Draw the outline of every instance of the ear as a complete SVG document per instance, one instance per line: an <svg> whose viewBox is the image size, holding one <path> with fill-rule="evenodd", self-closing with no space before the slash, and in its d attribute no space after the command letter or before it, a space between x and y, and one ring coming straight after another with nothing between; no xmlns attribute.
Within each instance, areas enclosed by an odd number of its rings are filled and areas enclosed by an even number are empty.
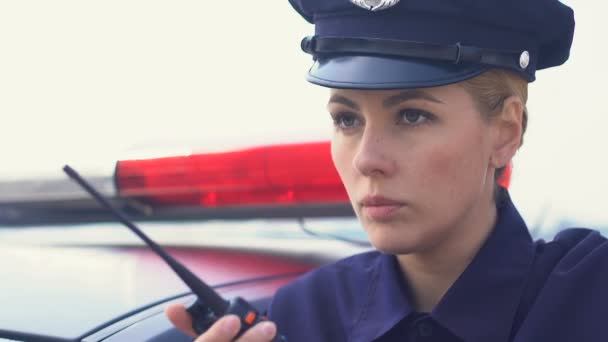
<svg viewBox="0 0 608 342"><path fill-rule="evenodd" d="M495 139L491 158L490 162L492 167L497 168L506 166L513 157L521 144L522 134L522 129L523 112L525 107L521 99L516 96L511 96L504 101L500 115L494 117L495 133Z"/></svg>

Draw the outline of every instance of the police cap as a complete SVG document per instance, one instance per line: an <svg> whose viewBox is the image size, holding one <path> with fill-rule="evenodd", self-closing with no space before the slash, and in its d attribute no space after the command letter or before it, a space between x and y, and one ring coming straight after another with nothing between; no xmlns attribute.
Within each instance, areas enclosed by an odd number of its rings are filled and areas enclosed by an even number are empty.
<svg viewBox="0 0 608 342"><path fill-rule="evenodd" d="M387 89L429 87L454 83L474 77L491 68L500 68L514 71L529 82L534 81L536 70L562 65L568 58L574 31L574 16L571 8L557 0L289 0L293 7L309 22L315 24L315 35L304 38L301 43L302 49L313 56L314 61L307 78L311 83L334 88Z"/></svg>

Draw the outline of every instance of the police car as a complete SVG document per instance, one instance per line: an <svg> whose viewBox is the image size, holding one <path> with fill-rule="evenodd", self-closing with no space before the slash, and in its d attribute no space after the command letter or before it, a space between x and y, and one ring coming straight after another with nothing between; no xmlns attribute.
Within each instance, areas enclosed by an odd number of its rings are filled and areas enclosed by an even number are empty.
<svg viewBox="0 0 608 342"><path fill-rule="evenodd" d="M227 299L239 296L248 300L262 312L278 287L316 266L370 248L354 216L343 187L331 161L328 142L305 143L262 146L242 150L150 159L118 161L113 177L91 179L90 183L107 197L113 206L137 222L141 230L158 242L174 257ZM190 290L159 256L126 227L112 217L111 213L66 176L65 180L0 183L0 257L3 261L0 324L0 338L30 341L176 341L189 339L170 325L162 311L167 304L177 302L189 304L195 299Z"/></svg>

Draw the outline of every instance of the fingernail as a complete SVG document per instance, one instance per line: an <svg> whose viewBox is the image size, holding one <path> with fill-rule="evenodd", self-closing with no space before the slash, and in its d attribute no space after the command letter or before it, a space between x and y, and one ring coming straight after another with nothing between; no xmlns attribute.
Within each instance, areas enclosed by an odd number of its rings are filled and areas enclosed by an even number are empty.
<svg viewBox="0 0 608 342"><path fill-rule="evenodd" d="M276 334L276 328L274 323L270 322L261 322L260 324L262 332L266 338L271 338L275 336Z"/></svg>
<svg viewBox="0 0 608 342"><path fill-rule="evenodd" d="M239 320L236 316L232 315L225 317L225 318L221 327L224 332L229 333L235 333L238 328L239 324Z"/></svg>

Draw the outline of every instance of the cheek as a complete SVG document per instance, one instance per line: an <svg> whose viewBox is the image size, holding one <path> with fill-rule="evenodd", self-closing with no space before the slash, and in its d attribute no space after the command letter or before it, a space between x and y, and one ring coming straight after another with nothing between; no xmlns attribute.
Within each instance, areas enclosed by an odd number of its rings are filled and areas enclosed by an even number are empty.
<svg viewBox="0 0 608 342"><path fill-rule="evenodd" d="M418 164L424 166L418 169L421 182L425 188L432 188L437 189L437 193L441 193L441 196L448 196L452 198L475 188L475 184L479 184L483 183L486 165L483 152L484 140L480 134L463 134L432 145L428 145L424 151L420 151L424 161Z"/></svg>
<svg viewBox="0 0 608 342"><path fill-rule="evenodd" d="M349 145L339 136L334 136L331 141L331 153L332 159L337 171L343 182L345 186L348 192L353 178L353 173L352 162L354 154L354 148L349 147Z"/></svg>
<svg viewBox="0 0 608 342"><path fill-rule="evenodd" d="M352 161L354 150L348 147L348 145L338 137L334 137L331 141L331 156L335 167L339 175L355 211L358 217L357 207L354 202L353 192L355 180L354 170L352 167Z"/></svg>

